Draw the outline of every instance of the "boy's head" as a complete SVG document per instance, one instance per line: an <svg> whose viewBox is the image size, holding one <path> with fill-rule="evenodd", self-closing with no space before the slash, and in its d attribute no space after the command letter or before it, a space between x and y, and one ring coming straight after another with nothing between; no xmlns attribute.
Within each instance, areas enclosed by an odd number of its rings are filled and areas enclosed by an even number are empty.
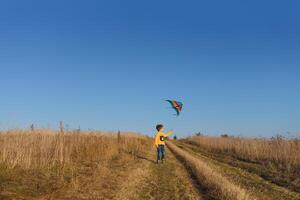
<svg viewBox="0 0 300 200"><path fill-rule="evenodd" d="M158 132L163 131L164 127L162 124L158 124L156 127L156 128Z"/></svg>

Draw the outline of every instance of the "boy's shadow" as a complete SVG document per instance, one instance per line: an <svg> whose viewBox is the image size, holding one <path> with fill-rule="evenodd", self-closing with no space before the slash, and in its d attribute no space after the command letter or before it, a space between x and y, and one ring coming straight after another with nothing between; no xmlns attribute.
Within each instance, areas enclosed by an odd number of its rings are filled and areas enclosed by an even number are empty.
<svg viewBox="0 0 300 200"><path fill-rule="evenodd" d="M137 155L136 157L139 159L145 160L152 163L156 164L156 162L155 161L145 157Z"/></svg>

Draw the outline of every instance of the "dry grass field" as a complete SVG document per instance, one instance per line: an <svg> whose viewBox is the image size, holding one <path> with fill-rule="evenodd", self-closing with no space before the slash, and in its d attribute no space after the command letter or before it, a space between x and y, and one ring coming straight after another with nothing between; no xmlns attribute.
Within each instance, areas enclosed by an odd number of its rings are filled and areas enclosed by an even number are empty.
<svg viewBox="0 0 300 200"><path fill-rule="evenodd" d="M111 197L117 187L112 187L126 177L127 170L135 167L135 159L142 157L148 152L151 146L149 138L139 135L131 133L124 133L118 138L118 134L108 133L63 133L46 130L26 131L18 130L20 131L11 131L0 134L0 199L32 199L36 199L43 198L47 199L83 198L102 197L103 199ZM94 191L93 181L98 181L98 188L94 194L88 194ZM82 189L86 193L80 194Z"/></svg>
<svg viewBox="0 0 300 200"><path fill-rule="evenodd" d="M155 160L156 152L153 142L153 138L134 133L74 132L59 132L48 130L37 130L31 131L19 130L0 133L0 200L86 200L90 199L141 200L145 199L180 200L184 199L201 200L219 199L224 200L295 200L300 199L299 192L299 147L299 141L291 141L282 139L270 140L261 140L233 138L203 137L191 137L186 139L167 141L167 159L165 164L156 164Z"/></svg>
<svg viewBox="0 0 300 200"><path fill-rule="evenodd" d="M231 155L239 159L251 162L255 162L275 168L295 175L299 175L300 169L300 140L286 140L280 137L272 139L247 139L228 137L230 138L210 137L201 136L199 137L196 136L189 139L191 141L203 148L211 152L219 153L223 153Z"/></svg>
<svg viewBox="0 0 300 200"><path fill-rule="evenodd" d="M262 177L280 185L295 191L300 192L300 140L287 140L282 138L266 139L253 139L231 138L211 137L199 136L201 137L194 136L185 141L194 145L207 154L211 154L220 159L226 160L234 160L236 166L239 161L241 166L251 172L255 172Z"/></svg>

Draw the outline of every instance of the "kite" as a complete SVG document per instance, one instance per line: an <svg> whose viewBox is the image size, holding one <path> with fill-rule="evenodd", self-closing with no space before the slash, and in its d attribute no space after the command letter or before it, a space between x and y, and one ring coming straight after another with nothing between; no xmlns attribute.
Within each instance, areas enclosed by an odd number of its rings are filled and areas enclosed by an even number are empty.
<svg viewBox="0 0 300 200"><path fill-rule="evenodd" d="M178 117L181 112L183 107L183 103L179 102L175 100L165 100L170 103L172 107L176 112L176 114Z"/></svg>

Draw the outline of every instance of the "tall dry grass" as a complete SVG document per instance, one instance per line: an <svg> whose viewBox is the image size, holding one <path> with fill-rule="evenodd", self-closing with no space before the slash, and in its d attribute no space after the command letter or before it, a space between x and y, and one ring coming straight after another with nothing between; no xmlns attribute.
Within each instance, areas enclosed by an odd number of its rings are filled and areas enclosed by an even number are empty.
<svg viewBox="0 0 300 200"><path fill-rule="evenodd" d="M225 177L220 174L207 165L204 161L191 155L170 142L167 142L167 145L174 154L184 161L186 165L190 168L197 179L202 185L209 189L210 193L217 199L232 200L248 200L252 199L246 191L240 187L232 183Z"/></svg>
<svg viewBox="0 0 300 200"><path fill-rule="evenodd" d="M300 140L286 140L281 138L269 139L246 139L229 137L227 138L216 137L200 136L195 136L188 139L191 142L208 151L218 153L223 153L228 154L240 159L253 162L258 162L265 165L272 165L272 167L276 167L279 169L283 169L286 171L295 173L300 171Z"/></svg>
<svg viewBox="0 0 300 200"><path fill-rule="evenodd" d="M122 133L119 138L117 134L111 133L63 133L47 130L35 130L34 132L30 131L16 130L18 131L8 131L0 134L0 162L6 164L9 168L13 168L17 166L27 169L38 168L51 168L57 166L63 167L73 165L79 162L95 162L104 163L113 159L121 153L124 152L134 155L143 154L149 149L150 144L148 138L137 134L127 133Z"/></svg>

